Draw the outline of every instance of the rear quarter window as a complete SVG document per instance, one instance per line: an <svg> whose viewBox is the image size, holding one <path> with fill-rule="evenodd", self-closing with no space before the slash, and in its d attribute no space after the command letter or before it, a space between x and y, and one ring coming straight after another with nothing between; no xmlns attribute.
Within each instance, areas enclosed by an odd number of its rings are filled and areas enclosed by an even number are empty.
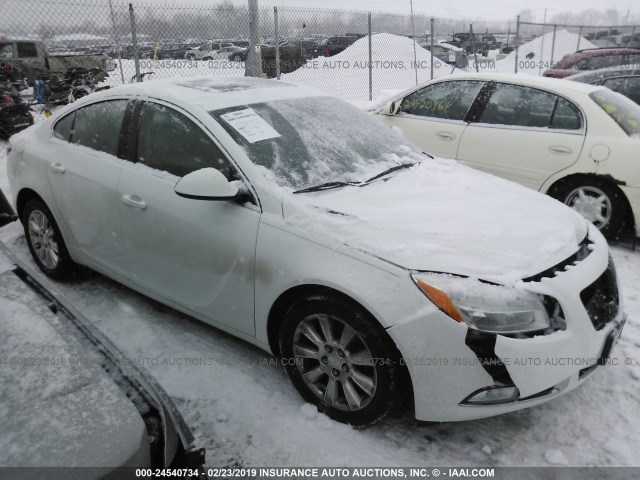
<svg viewBox="0 0 640 480"><path fill-rule="evenodd" d="M589 94L590 98L601 108L630 136L640 136L640 106L621 94L605 89L601 89Z"/></svg>

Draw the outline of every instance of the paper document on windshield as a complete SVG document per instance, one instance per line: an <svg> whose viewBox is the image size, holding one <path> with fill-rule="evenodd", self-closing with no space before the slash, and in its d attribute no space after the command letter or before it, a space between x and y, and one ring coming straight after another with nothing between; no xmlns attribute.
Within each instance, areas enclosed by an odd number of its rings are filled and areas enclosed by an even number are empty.
<svg viewBox="0 0 640 480"><path fill-rule="evenodd" d="M243 136L248 142L253 143L258 141L280 137L281 135L274 129L261 117L251 108L236 111L222 115L220 117L229 124Z"/></svg>

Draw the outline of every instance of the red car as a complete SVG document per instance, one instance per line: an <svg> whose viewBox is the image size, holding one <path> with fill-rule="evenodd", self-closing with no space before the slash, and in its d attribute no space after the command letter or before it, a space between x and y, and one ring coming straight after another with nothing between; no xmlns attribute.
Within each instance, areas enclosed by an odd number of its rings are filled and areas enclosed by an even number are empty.
<svg viewBox="0 0 640 480"><path fill-rule="evenodd" d="M618 67L629 65L640 64L640 49L624 48L602 48L600 49L590 49L580 50L575 53L566 55L550 69L545 71L543 75L547 77L562 78L573 75L585 70L593 70L610 67Z"/></svg>

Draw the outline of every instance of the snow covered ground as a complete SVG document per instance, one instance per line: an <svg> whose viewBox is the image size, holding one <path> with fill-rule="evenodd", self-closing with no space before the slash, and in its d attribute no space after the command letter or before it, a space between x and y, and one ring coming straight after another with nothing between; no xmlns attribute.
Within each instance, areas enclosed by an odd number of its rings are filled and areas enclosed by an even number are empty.
<svg viewBox="0 0 640 480"><path fill-rule="evenodd" d="M640 396L640 252L632 251L628 245L613 247L630 319L613 354L620 364L602 367L580 388L544 405L498 417L468 422L417 426L409 413L388 419L369 429L357 430L330 420L302 401L274 359L248 344L146 298L96 273L87 272L83 277L68 283L55 282L55 287L135 362L149 370L172 397L193 429L199 443L207 448L209 466L363 466L422 465L543 466L563 464L574 466L640 466L635 447L640 440L640 426L637 414ZM16 255L34 268L19 224L14 223L0 230L0 238ZM7 193L5 142L0 144L0 187Z"/></svg>

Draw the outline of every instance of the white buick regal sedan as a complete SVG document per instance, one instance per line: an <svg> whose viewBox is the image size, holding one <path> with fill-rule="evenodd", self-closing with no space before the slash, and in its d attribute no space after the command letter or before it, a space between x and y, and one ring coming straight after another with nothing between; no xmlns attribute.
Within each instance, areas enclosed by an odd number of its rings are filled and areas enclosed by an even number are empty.
<svg viewBox="0 0 640 480"><path fill-rule="evenodd" d="M470 73L433 80L400 94L377 111L379 119L402 130L407 138L426 152L438 156L457 160L467 165L508 179L547 194L574 208L609 238L617 238L626 227L640 237L640 166L636 160L640 155L640 107L629 99L604 87L523 75L487 74Z"/></svg>
<svg viewBox="0 0 640 480"><path fill-rule="evenodd" d="M452 161L428 157L387 126L342 101L309 89L269 80L193 78L128 85L87 97L11 139L8 168L13 197L33 258L43 272L60 280L80 265L87 266L161 302L244 339L282 358L291 379L303 398L337 420L360 426L376 422L408 396L419 420L448 421L479 418L517 410L550 400L576 387L609 356L625 321L614 268L604 236L573 210L551 198Z"/></svg>

